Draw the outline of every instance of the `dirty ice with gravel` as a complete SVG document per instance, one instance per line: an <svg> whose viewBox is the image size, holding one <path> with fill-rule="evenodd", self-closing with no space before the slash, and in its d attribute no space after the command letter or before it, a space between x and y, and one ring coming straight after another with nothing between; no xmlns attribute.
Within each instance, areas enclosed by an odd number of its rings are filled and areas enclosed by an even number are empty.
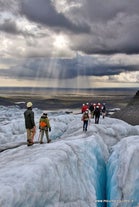
<svg viewBox="0 0 139 207"><path fill-rule="evenodd" d="M102 206L115 207L139 207L139 125L132 126L120 120L107 117L104 118L100 117L100 124L95 124L93 119L90 120L87 132L83 132L81 118L81 114L72 112L68 114L63 111L56 111L48 112L48 116L50 120L52 130L49 134L53 142L46 144L46 138L44 137L44 144L35 144L29 147L26 144L26 133L23 114L24 110L17 107L6 107L0 106L0 206L3 207L91 207ZM34 141L38 142L39 133L38 124L42 111L35 108L33 110L35 114L35 119L37 130Z"/></svg>

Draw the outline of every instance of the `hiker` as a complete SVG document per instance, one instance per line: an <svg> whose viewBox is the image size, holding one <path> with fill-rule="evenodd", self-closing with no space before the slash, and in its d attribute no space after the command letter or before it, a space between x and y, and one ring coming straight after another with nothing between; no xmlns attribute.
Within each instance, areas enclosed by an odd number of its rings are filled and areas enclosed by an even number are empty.
<svg viewBox="0 0 139 207"><path fill-rule="evenodd" d="M91 118L94 118L94 106L92 102L89 108L91 114Z"/></svg>
<svg viewBox="0 0 139 207"><path fill-rule="evenodd" d="M82 104L81 111L82 114L85 112L86 108L85 104Z"/></svg>
<svg viewBox="0 0 139 207"><path fill-rule="evenodd" d="M97 103L96 107L97 106L99 106L100 112L102 108L102 104L101 103Z"/></svg>
<svg viewBox="0 0 139 207"><path fill-rule="evenodd" d="M97 104L95 103L93 103L94 109L95 110Z"/></svg>
<svg viewBox="0 0 139 207"><path fill-rule="evenodd" d="M102 110L102 114L103 120L105 118L106 114L106 106L104 102L102 105L101 112Z"/></svg>
<svg viewBox="0 0 139 207"><path fill-rule="evenodd" d="M25 125L27 133L27 145L30 146L34 144L34 136L36 132L36 128L34 118L34 111L33 113L32 108L33 104L30 102L28 102L26 106L27 108L28 109L24 112L25 124Z"/></svg>
<svg viewBox="0 0 139 207"><path fill-rule="evenodd" d="M40 140L39 140L41 145L42 143L43 145L43 138L45 132L45 134L47 139L47 143L51 142L51 139L49 139L49 133L51 130L51 128L49 120L46 112L43 112L43 113L39 121L40 136Z"/></svg>
<svg viewBox="0 0 139 207"><path fill-rule="evenodd" d="M86 105L86 110L90 109L89 108L89 103L88 102L84 105Z"/></svg>
<svg viewBox="0 0 139 207"><path fill-rule="evenodd" d="M95 123L96 124L100 123L99 122L100 114L100 109L98 105L97 105L94 111Z"/></svg>
<svg viewBox="0 0 139 207"><path fill-rule="evenodd" d="M83 124L83 131L85 131L86 133L87 130L89 118L89 110L86 110L83 114L82 118Z"/></svg>
<svg viewBox="0 0 139 207"><path fill-rule="evenodd" d="M83 104L82 107L81 112L84 113L88 108L88 104L87 106L88 102L87 104Z"/></svg>

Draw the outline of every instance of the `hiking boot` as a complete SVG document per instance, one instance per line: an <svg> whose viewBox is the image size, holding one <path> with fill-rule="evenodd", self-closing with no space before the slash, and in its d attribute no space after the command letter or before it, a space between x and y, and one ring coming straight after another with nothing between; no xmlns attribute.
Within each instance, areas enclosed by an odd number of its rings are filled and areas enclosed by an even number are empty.
<svg viewBox="0 0 139 207"><path fill-rule="evenodd" d="M28 141L27 146L31 146L35 143L32 142L29 142Z"/></svg>
<svg viewBox="0 0 139 207"><path fill-rule="evenodd" d="M34 144L34 143L32 139L27 139L27 143L29 146Z"/></svg>
<svg viewBox="0 0 139 207"><path fill-rule="evenodd" d="M48 138L47 143L50 143L51 141L51 139L49 139Z"/></svg>

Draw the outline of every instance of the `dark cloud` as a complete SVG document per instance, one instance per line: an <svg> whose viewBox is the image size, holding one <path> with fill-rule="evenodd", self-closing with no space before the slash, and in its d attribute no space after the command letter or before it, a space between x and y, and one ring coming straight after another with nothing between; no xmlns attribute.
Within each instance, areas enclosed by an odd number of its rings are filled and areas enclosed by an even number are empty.
<svg viewBox="0 0 139 207"><path fill-rule="evenodd" d="M74 78L78 76L104 76L117 75L121 73L122 72L126 72L139 71L139 66L133 65L128 66L130 65L119 64L119 63L115 64L101 63L103 64L95 63L93 64L91 59L90 59L86 62L81 57L79 61L77 58L73 59L53 59L53 61L50 59L37 58L35 59L31 59L24 62L24 64L5 70L0 70L0 74L3 76L7 76L20 79L32 79L32 80L36 78L42 79L47 78L52 78L63 79Z"/></svg>
<svg viewBox="0 0 139 207"><path fill-rule="evenodd" d="M44 34L38 33L36 31L35 35L32 31L28 31L25 27L23 28L19 28L19 27L15 21L8 18L7 20L7 18L3 20L4 21L0 23L0 31L4 32L8 34L15 35L21 35L25 37L29 37L30 37L30 36L35 38L36 36L36 38L39 37L39 38L44 36ZM28 38L27 38L26 42L28 42ZM29 43L27 44L31 44L33 43Z"/></svg>
<svg viewBox="0 0 139 207"><path fill-rule="evenodd" d="M8 14L17 15L19 14L20 0L0 0L0 10L1 14L5 12L7 17L8 16L10 15Z"/></svg>
<svg viewBox="0 0 139 207"><path fill-rule="evenodd" d="M62 9L59 11L54 1L48 0L0 0L1 11L11 12L15 15L14 20L8 19L0 23L0 30L15 35L21 35L25 36L24 55L30 57L36 56L41 54L42 57L50 56L52 55L51 50L55 49L53 46L54 36L59 33L65 34L69 39L68 47L67 50L72 52L80 51L84 54L108 54L106 55L123 53L124 54L139 54L139 46L138 42L139 30L139 14L138 10L139 6L139 0L130 1L132 0L92 0L76 1L78 0L67 1L67 8L71 3L73 4L80 3L80 6L71 6L65 13ZM28 32L22 28L19 29L16 22L20 15L20 19L25 16L29 21L30 25L34 25L38 28L36 30L31 28ZM36 42L40 47L41 48L36 48ZM15 11L19 13L17 17ZM34 39L28 37L32 35ZM48 39L44 38L49 35ZM60 2L57 0L57 4ZM36 37L37 41L34 41ZM47 46L47 52L46 49L46 44ZM13 35L11 39L12 41Z"/></svg>
<svg viewBox="0 0 139 207"><path fill-rule="evenodd" d="M79 23L77 24L76 22L74 23L69 20L64 14L60 13L57 12L55 8L52 4L51 1L39 0L31 0L27 1L24 1L22 2L21 13L27 17L29 19L48 26L51 27L55 28L57 30L61 31L61 29L71 31L75 33L90 32L90 28L88 24L86 23Z"/></svg>
<svg viewBox="0 0 139 207"><path fill-rule="evenodd" d="M136 43L138 42L139 28L139 15L138 11L139 5L139 1L136 0L131 2L130 0L117 1L113 0L107 1L109 0L88 0L83 2L84 4L80 7L74 7L66 14L58 13L53 5L48 1L42 0L38 2L37 0L30 0L32 1L27 1L22 4L22 12L29 18L34 21L42 23L63 32L66 30L73 32L70 34L71 42L71 48L76 51L81 51L87 54L113 54L118 53L135 54L139 54L139 47Z"/></svg>
<svg viewBox="0 0 139 207"><path fill-rule="evenodd" d="M10 20L11 19L7 19L2 23L0 25L0 30L6 32L6 33L17 34L21 31L18 30L18 28L15 22Z"/></svg>
<svg viewBox="0 0 139 207"><path fill-rule="evenodd" d="M114 54L118 53L133 54L139 54L139 45L137 44L138 40L139 32L139 14L138 10L139 6L139 0L132 1L128 0L109 0L111 1L106 0L102 1L103 0L88 0L84 1L84 5L82 7L71 10L71 19L74 15L74 20L77 21L79 20L85 22L90 25L91 31L92 33L78 36L74 35L72 37L72 44L71 48L76 51L81 51L87 54Z"/></svg>
<svg viewBox="0 0 139 207"><path fill-rule="evenodd" d="M102 22L105 21L109 21L113 19L118 16L119 13L126 13L129 15L131 15L137 13L138 15L138 9L137 9L139 6L139 2L136 0L131 2L130 0L121 0L123 1L117 0L118 1L112 0L102 0L104 1L98 0L88 0L85 2L85 6L86 8L84 10L86 14L87 10L89 14L89 18L94 21L98 21Z"/></svg>

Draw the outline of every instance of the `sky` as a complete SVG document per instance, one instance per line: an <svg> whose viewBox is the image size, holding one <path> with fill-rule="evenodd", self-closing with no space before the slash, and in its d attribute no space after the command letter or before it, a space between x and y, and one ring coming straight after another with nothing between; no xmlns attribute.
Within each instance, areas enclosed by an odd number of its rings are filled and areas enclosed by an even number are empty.
<svg viewBox="0 0 139 207"><path fill-rule="evenodd" d="M114 87L138 87L139 79L139 46L138 42L139 30L139 0L132 1L128 0L102 0L42 0L0 0L0 39L1 43L0 52L0 86L9 86L54 87L81 88Z"/></svg>
<svg viewBox="0 0 139 207"><path fill-rule="evenodd" d="M51 126L52 131L48 134L53 141L47 145L46 138L44 135L44 144L35 144L29 147L26 144L26 132L24 120L24 110L14 106L8 107L0 106L0 161L1 165L0 170L0 206L5 207L56 207L104 207L104 202L109 207L138 207L139 205L139 154L139 125L133 126L121 120L108 117L103 119L101 115L99 124L95 124L93 119L90 120L87 132L83 132L83 123L81 120L82 114L77 113L77 109L70 114L64 112L68 110L51 111L47 111ZM35 121L37 128L34 141L38 141L39 135L39 119L43 111L34 107Z"/></svg>

